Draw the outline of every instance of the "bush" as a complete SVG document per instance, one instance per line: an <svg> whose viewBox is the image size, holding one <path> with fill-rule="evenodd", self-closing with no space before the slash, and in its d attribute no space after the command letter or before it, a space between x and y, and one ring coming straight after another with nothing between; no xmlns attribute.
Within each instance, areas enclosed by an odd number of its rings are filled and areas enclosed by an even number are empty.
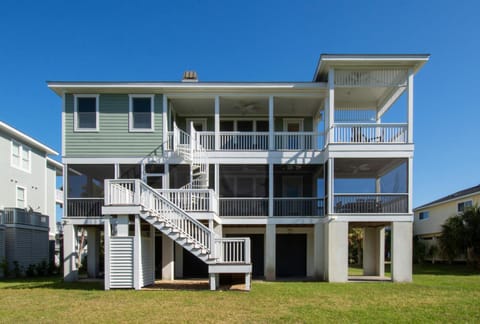
<svg viewBox="0 0 480 324"><path fill-rule="evenodd" d="M13 261L13 275L15 278L19 278L23 275L24 271L23 267L21 267L18 261Z"/></svg>
<svg viewBox="0 0 480 324"><path fill-rule="evenodd" d="M0 262L0 272L2 273L4 277L8 277L10 275L9 271L8 262L5 258Z"/></svg>
<svg viewBox="0 0 480 324"><path fill-rule="evenodd" d="M418 236L414 236L413 239L413 262L416 263L421 264L424 262L426 254L426 248L425 244L421 241L420 240Z"/></svg>
<svg viewBox="0 0 480 324"><path fill-rule="evenodd" d="M30 264L27 268L25 272L27 277L34 277L36 274L36 266L34 264Z"/></svg>

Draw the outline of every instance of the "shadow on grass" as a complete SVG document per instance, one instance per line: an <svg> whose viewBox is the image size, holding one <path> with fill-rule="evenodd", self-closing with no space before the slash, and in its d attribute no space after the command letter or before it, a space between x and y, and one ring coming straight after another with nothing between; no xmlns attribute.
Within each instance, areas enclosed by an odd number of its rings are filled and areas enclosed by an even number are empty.
<svg viewBox="0 0 480 324"><path fill-rule="evenodd" d="M103 281L86 282L82 281L72 282L64 282L62 277L40 277L38 278L22 278L6 279L0 280L0 287L3 289L50 289L73 290L104 290Z"/></svg>
<svg viewBox="0 0 480 324"><path fill-rule="evenodd" d="M480 275L480 270L468 265L462 264L429 264L425 263L423 264L413 264L413 275L440 275L459 276Z"/></svg>

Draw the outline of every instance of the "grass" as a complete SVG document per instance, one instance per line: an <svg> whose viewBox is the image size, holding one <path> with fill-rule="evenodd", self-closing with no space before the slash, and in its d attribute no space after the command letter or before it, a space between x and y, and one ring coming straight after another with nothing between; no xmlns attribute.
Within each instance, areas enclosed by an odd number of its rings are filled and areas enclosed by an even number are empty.
<svg viewBox="0 0 480 324"><path fill-rule="evenodd" d="M60 278L52 278L29 280L23 279L0 281L0 322L40 322L44 323L55 322L202 322L260 322L264 323L281 322L437 322L480 322L480 274L464 266L434 265L415 266L414 282L410 284L374 283L356 283L336 284L316 282L254 282L252 292L193 290L195 291L177 290L138 291L124 290L103 291L102 283L63 283Z"/></svg>

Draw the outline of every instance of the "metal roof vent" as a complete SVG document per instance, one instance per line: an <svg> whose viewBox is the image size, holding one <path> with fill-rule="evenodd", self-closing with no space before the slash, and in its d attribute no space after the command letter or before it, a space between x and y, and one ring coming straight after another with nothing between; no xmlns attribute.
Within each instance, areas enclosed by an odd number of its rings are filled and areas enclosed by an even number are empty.
<svg viewBox="0 0 480 324"><path fill-rule="evenodd" d="M197 73L196 71L185 71L183 75L182 83L183 82L198 82L198 78Z"/></svg>

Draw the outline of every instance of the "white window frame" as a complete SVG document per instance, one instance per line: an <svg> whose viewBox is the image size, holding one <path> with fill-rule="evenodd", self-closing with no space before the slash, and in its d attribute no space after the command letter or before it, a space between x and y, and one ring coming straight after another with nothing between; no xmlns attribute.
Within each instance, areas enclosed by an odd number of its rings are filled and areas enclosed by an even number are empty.
<svg viewBox="0 0 480 324"><path fill-rule="evenodd" d="M99 95L97 94L75 94L74 97L74 131L77 132L98 132L99 130ZM79 118L78 117L78 98L95 98L96 100L96 127L94 128L82 128L78 127Z"/></svg>
<svg viewBox="0 0 480 324"><path fill-rule="evenodd" d="M154 124L155 126L154 119L154 109L155 105L154 98L155 96L152 94L129 94L129 132L154 132L155 129ZM150 109L151 115L151 127L149 128L134 128L133 121L133 99L136 98L149 98L151 101L151 105Z"/></svg>
<svg viewBox="0 0 480 324"><path fill-rule="evenodd" d="M473 205L473 201L471 200L467 200L457 203L457 212L464 212L466 208L471 208ZM460 204L463 204L463 210L460 210ZM470 203L470 206L464 206L468 203Z"/></svg>
<svg viewBox="0 0 480 324"><path fill-rule="evenodd" d="M423 212L419 212L418 217L419 221L424 221L429 219L430 218L430 214L429 211L421 211ZM427 214L427 217L421 218L421 214Z"/></svg>
<svg viewBox="0 0 480 324"><path fill-rule="evenodd" d="M287 118L283 119L283 126L284 132L288 132L288 123L298 123L299 125L299 132L304 132L304 119L300 118Z"/></svg>
<svg viewBox="0 0 480 324"><path fill-rule="evenodd" d="M12 139L11 142L11 150L10 154L11 160L11 166L17 169L30 173L31 171L32 156L30 147L27 146L19 142ZM17 166L14 162L13 153L13 148L16 144L19 148L19 163ZM27 168L23 168L23 154L24 150L28 152L28 166Z"/></svg>
<svg viewBox="0 0 480 324"><path fill-rule="evenodd" d="M21 186L17 185L16 188L16 193L15 191L16 196L16 200L15 204L16 208L26 209L28 205L27 204L27 191L26 187ZM19 207L18 202L19 199L18 194L18 189L22 189L24 194L24 205L23 207Z"/></svg>

